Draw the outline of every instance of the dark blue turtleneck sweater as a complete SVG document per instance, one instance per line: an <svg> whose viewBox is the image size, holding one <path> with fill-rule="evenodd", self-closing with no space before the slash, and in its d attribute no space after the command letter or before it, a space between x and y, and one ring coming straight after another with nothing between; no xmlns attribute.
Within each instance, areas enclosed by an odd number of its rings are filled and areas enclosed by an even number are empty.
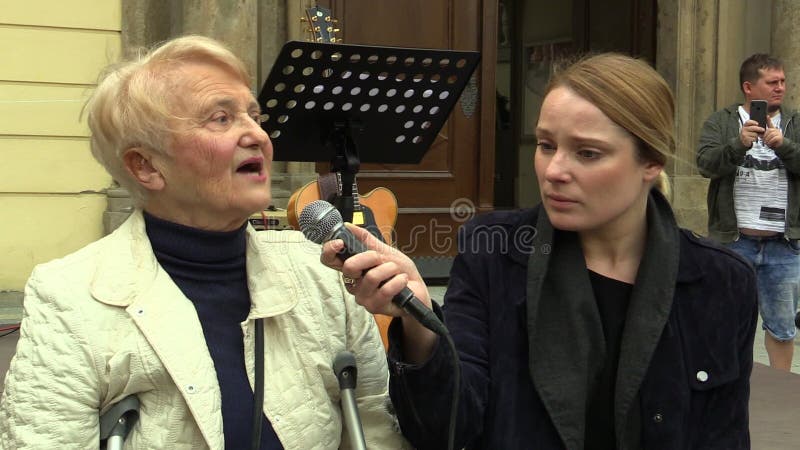
<svg viewBox="0 0 800 450"><path fill-rule="evenodd" d="M203 330L207 346L214 364L221 392L223 425L226 449L250 449L251 440L252 418L254 396L245 372L243 333L240 325L246 318L250 308L250 299L246 275L246 224L237 230L226 232L205 231L166 221L144 213L146 230L157 259L186 297L193 302ZM266 416L262 425L261 450L283 448Z"/></svg>

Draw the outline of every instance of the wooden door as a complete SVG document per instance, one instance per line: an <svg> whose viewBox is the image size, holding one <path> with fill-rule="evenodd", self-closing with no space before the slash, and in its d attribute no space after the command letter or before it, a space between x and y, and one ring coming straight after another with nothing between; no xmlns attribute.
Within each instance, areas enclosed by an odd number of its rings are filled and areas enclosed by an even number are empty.
<svg viewBox="0 0 800 450"><path fill-rule="evenodd" d="M322 6L331 8L335 17L339 19L340 37L344 44L374 45L483 51L481 63L438 136L419 164L362 164L358 176L359 190L364 193L378 186L386 186L396 194L399 208L396 242L399 249L416 257L453 256L456 252L455 238L457 227L468 217L493 208L494 109L495 91L494 87L496 10L498 1L458 0L332 0L317 2ZM327 165L320 165L321 172L327 171Z"/></svg>

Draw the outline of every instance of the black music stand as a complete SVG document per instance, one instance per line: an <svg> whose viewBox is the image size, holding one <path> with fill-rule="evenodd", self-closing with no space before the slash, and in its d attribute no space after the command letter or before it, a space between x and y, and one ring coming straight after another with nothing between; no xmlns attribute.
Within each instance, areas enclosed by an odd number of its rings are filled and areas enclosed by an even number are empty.
<svg viewBox="0 0 800 450"><path fill-rule="evenodd" d="M361 163L419 163L435 139L479 62L479 52L331 44L291 41L284 45L258 97L262 112L262 127L272 138L275 161L331 162L332 170L341 173L342 191L335 204L346 221L352 221L353 202L352 186Z"/></svg>

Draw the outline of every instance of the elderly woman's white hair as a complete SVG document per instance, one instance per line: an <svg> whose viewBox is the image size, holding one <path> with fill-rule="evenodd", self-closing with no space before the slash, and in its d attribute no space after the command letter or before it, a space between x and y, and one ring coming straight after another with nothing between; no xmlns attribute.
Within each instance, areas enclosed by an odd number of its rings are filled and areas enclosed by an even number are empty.
<svg viewBox="0 0 800 450"><path fill-rule="evenodd" d="M175 117L173 110L176 98L174 93L181 82L179 78L171 75L184 65L191 63L204 62L223 66L239 77L245 85L250 85L251 79L245 64L225 46L211 38L191 35L170 40L146 52L141 52L131 60L109 66L100 77L97 87L85 106L89 127L91 131L90 147L93 155L119 184L130 192L136 205L142 206L146 199L146 192L130 174L123 163L123 155L129 149L143 147L159 152L167 152L171 133L169 125Z"/></svg>

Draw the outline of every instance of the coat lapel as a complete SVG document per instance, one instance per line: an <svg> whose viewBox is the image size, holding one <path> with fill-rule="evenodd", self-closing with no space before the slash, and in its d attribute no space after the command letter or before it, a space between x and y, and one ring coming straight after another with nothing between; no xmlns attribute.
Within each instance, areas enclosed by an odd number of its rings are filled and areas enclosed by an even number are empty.
<svg viewBox="0 0 800 450"><path fill-rule="evenodd" d="M534 250L528 259L527 322L529 345L529 369L536 389L566 448L583 448L587 394L592 388L590 382L600 370L605 356L605 342L600 319L577 234L553 230L544 208L540 208L533 245ZM679 257L679 232L668 203L660 193L654 193L649 198L647 211L648 231L646 250L639 268L628 311L621 345L615 393L615 421L619 449L634 449L639 447L640 420L637 400L639 390L670 313L678 271Z"/></svg>
<svg viewBox="0 0 800 450"><path fill-rule="evenodd" d="M589 382L600 369L605 353L605 344L600 320L580 245L576 234L554 231L543 207L539 214L533 248L528 263L527 309L529 349L529 369L536 389L566 448L583 448L584 439L587 393L590 388Z"/></svg>
<svg viewBox="0 0 800 450"><path fill-rule="evenodd" d="M618 449L639 449L640 419L638 393L666 324L671 310L678 273L680 250L679 232L668 203L659 193L652 193L649 199L647 211L648 231L645 253L640 264L627 315L621 345L615 393L615 421Z"/></svg>
<svg viewBox="0 0 800 450"><path fill-rule="evenodd" d="M205 344L205 338L193 304L184 295L158 263L147 239L141 212L136 210L129 220L109 237L112 241L100 257L102 261L92 281L91 290L94 297L100 302L125 308L170 375L186 403L209 447L214 449L223 447L222 435L221 396L212 359Z"/></svg>

